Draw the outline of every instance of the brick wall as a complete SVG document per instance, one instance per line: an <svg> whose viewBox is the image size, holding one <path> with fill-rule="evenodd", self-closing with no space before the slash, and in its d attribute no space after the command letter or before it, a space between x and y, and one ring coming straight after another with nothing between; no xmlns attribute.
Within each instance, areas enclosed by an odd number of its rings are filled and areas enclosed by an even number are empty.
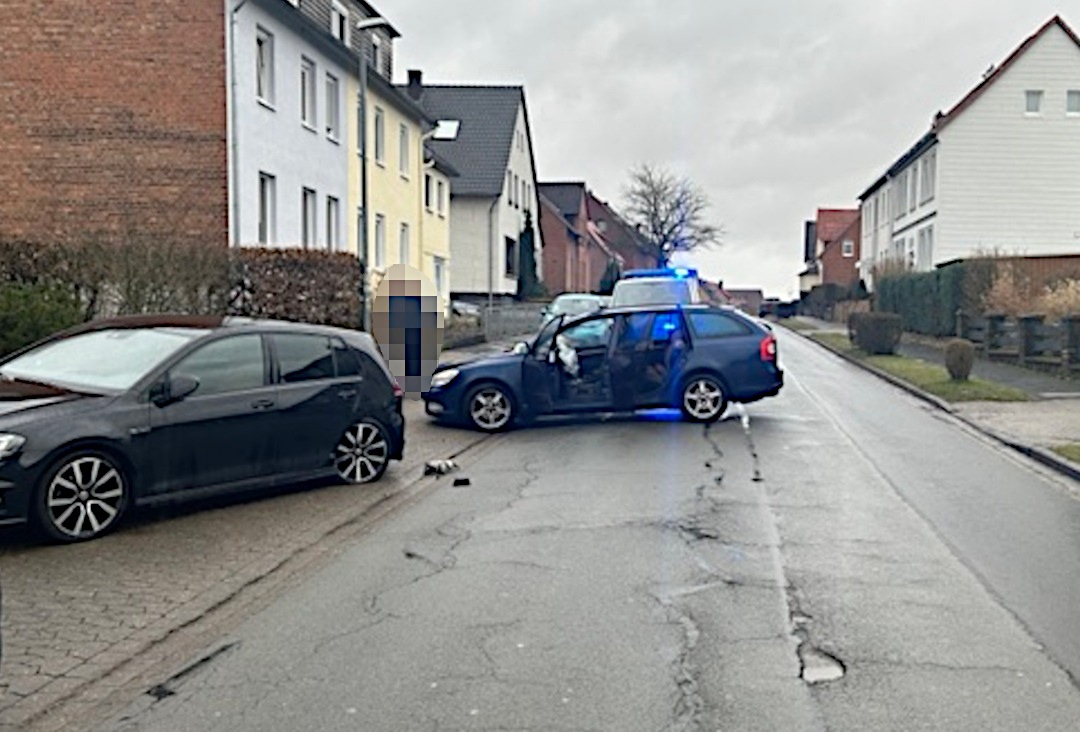
<svg viewBox="0 0 1080 732"><path fill-rule="evenodd" d="M570 231L561 213L545 199L541 199L539 214L541 233L544 244L542 258L542 280L549 294L553 296L566 292L570 289L567 279L567 273L569 269L568 259L571 255L575 247L572 241Z"/></svg>
<svg viewBox="0 0 1080 732"><path fill-rule="evenodd" d="M834 239L826 241L825 246L820 258L823 284L834 284L844 287L848 287L858 282L859 276L856 265L861 253L861 219L857 214L842 232L836 235ZM844 240L852 242L852 252L850 256L843 256L843 244Z"/></svg>
<svg viewBox="0 0 1080 732"><path fill-rule="evenodd" d="M60 239L160 237L223 244L227 242L227 178L225 20L223 3L206 0L54 0L19 5L19 12L6 13L0 27L0 190L0 237L46 241Z"/></svg>

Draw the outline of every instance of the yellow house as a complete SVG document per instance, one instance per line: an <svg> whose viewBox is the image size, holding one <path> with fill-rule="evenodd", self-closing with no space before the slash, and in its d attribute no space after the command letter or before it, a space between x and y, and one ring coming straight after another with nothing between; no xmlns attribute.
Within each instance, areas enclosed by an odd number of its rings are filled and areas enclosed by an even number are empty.
<svg viewBox="0 0 1080 732"><path fill-rule="evenodd" d="M455 174L451 167L428 152L424 142L431 137L434 124L416 104L374 69L369 67L366 102L367 118L367 168L368 231L366 256L369 298L375 292L389 267L403 262L419 270L436 286L445 313L449 309L450 227L450 176ZM361 212L363 164L358 151L349 161L353 168L350 191L354 211ZM360 215L350 226L351 251L359 253L362 239L359 235ZM354 110L353 139L358 140L358 110Z"/></svg>

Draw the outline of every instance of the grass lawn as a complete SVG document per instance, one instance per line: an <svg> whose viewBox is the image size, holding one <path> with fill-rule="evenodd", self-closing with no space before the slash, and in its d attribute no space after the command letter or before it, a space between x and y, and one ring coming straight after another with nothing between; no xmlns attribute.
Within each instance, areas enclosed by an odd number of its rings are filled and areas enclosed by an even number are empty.
<svg viewBox="0 0 1080 732"><path fill-rule="evenodd" d="M1054 447L1053 450L1065 458L1076 463L1080 463L1080 443L1069 443L1071 444L1062 445Z"/></svg>
<svg viewBox="0 0 1080 732"><path fill-rule="evenodd" d="M881 356L869 356L853 346L846 335L837 333L821 333L810 336L825 343L846 356L866 362L902 380L949 402L974 401L1025 401L1029 398L1025 392L1003 385L975 378L965 382L952 381L945 367L916 359L893 355Z"/></svg>
<svg viewBox="0 0 1080 732"><path fill-rule="evenodd" d="M788 328L798 331L812 331L817 330L816 326L806 322L799 320L796 318L787 318L780 321L780 324Z"/></svg>

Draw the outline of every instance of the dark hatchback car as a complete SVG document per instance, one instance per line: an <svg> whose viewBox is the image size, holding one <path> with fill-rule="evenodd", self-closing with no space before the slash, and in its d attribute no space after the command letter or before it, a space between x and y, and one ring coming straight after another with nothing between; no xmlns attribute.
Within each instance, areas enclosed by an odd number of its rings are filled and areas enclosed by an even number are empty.
<svg viewBox="0 0 1080 732"><path fill-rule="evenodd" d="M391 460L401 458L404 440L401 393L369 335L349 330L272 321L203 317L136 316L94 322L65 331L0 361L0 525L30 521L54 541L90 540L115 527L130 506L226 491L333 477L355 484L379 480Z"/></svg>
<svg viewBox="0 0 1080 732"><path fill-rule="evenodd" d="M435 370L429 392L425 393L426 411L435 417L462 422L484 431L496 431L542 415L591 411L627 411L663 407L679 407L687 419L704 423L720 419L730 402L747 403L777 394L783 385L783 370L779 367L776 340L770 330L734 309L699 305L661 307L612 309L571 319L561 316L547 323L531 342L518 344L514 352Z"/></svg>

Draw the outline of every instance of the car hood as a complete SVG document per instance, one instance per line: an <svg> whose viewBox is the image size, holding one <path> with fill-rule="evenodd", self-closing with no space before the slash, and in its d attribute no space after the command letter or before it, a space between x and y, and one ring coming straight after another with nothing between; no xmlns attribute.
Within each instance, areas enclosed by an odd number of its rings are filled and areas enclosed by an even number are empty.
<svg viewBox="0 0 1080 732"><path fill-rule="evenodd" d="M455 365L448 367L459 369L462 373L466 373L470 371L495 368L496 369L509 367L521 364L525 356L521 354L508 353L491 356L486 356L482 357Z"/></svg>
<svg viewBox="0 0 1080 732"><path fill-rule="evenodd" d="M0 396L0 429L6 429L19 425L45 418L52 419L62 418L101 404L110 397L72 393L45 395L33 393L19 396L7 394Z"/></svg>

